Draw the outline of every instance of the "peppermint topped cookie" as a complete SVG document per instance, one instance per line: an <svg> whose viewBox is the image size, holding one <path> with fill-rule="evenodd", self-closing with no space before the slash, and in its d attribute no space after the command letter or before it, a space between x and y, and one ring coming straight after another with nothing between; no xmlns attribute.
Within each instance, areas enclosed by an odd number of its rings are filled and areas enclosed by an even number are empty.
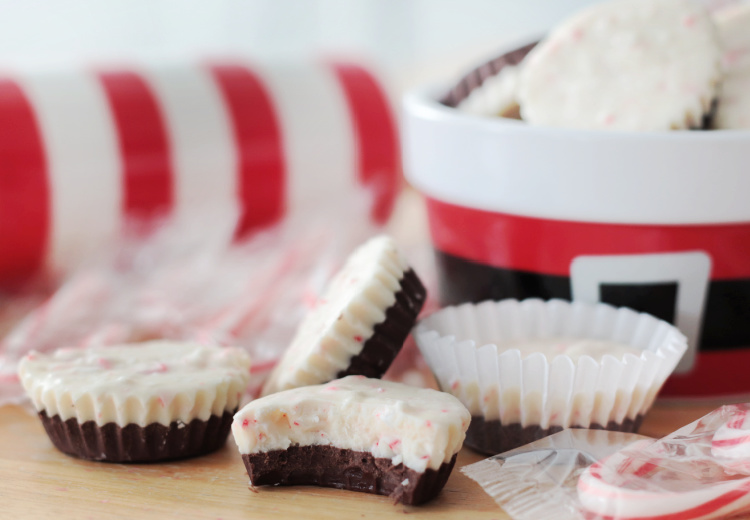
<svg viewBox="0 0 750 520"><path fill-rule="evenodd" d="M722 51L713 22L703 8L691 0L614 0L592 6L564 22L531 52L524 62L518 93L522 116L529 124L571 128L652 131L699 128L710 109L722 76L721 61Z"/></svg>

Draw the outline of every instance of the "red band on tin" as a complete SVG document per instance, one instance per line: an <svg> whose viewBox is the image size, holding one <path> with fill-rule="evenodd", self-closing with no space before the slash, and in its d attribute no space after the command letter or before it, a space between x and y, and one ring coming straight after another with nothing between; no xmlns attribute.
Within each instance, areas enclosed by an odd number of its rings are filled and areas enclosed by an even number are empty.
<svg viewBox="0 0 750 520"><path fill-rule="evenodd" d="M672 374L666 382L661 392L662 396L731 396L744 395L748 393L747 369L750 364L750 348L736 348L735 349L698 351L692 370L685 374Z"/></svg>
<svg viewBox="0 0 750 520"><path fill-rule="evenodd" d="M37 271L43 264L46 251L50 222L50 198L47 165L41 134L31 105L19 86L12 80L0 80L0 276L5 284L13 285L22 282Z"/></svg>
<svg viewBox="0 0 750 520"><path fill-rule="evenodd" d="M374 221L380 223L385 222L390 214L401 182L400 153L396 125L386 96L370 73L357 65L333 63L332 67L343 89L349 108L357 141L359 181L373 193L374 201L371 214Z"/></svg>
<svg viewBox="0 0 750 520"><path fill-rule="evenodd" d="M427 205L431 235L435 246L443 252L492 266L553 275L569 276L571 264L576 257L586 255L615 255L703 251L710 255L713 261L711 278L715 280L745 278L750 277L750 223L699 225L640 225L592 223L524 217L463 207L428 198Z"/></svg>
<svg viewBox="0 0 750 520"><path fill-rule="evenodd" d="M285 209L286 169L280 128L270 95L258 76L247 67L236 65L214 65L209 68L221 93L231 121L238 159L239 197L242 208L237 230L238 237L275 222L283 216Z"/></svg>
<svg viewBox="0 0 750 520"><path fill-rule="evenodd" d="M135 72L104 72L99 75L115 121L123 169L123 210L127 216L146 217L158 216L169 211L173 202L173 175L170 150L166 127L156 98L142 77Z"/></svg>

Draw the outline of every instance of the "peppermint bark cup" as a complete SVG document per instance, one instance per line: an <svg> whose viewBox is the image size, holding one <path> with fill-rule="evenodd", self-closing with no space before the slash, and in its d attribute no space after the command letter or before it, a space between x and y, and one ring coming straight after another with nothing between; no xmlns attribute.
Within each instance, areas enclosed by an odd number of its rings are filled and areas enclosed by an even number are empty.
<svg viewBox="0 0 750 520"><path fill-rule="evenodd" d="M330 282L312 310L306 315L289 347L263 387L263 395L302 386L323 383L349 375L361 375L377 379L386 371L401 348L413 326L426 298L426 290L391 237L379 236L368 241L351 254L342 268Z"/></svg>
<svg viewBox="0 0 750 520"><path fill-rule="evenodd" d="M219 449L228 437L232 416L239 406L249 380L250 359L245 352L236 348L220 348L179 342L153 341L148 343L84 349L59 349L50 355L32 352L19 363L19 376L53 444L64 453L85 459L112 462L152 462L197 456Z"/></svg>
<svg viewBox="0 0 750 520"><path fill-rule="evenodd" d="M661 320L623 308L618 309L607 305L534 300L506 300L446 308L422 320L414 331L417 343L442 389L455 395L471 412L472 420L467 433L466 445L487 454L501 453L570 427L597 428L635 433L663 384L687 348L685 338L676 328Z"/></svg>
<svg viewBox="0 0 750 520"><path fill-rule="evenodd" d="M252 401L235 415L232 431L253 486L272 485L315 485L391 496L398 502L413 506L430 500L441 490L448 478L462 445L470 417L464 406L454 397L442 392L357 376L349 376L326 384L287 390Z"/></svg>

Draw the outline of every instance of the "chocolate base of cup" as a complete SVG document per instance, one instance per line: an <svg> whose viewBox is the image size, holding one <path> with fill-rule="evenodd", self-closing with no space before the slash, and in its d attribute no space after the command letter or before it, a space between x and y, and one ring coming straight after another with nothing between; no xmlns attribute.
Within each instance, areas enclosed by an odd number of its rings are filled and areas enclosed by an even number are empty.
<svg viewBox="0 0 750 520"><path fill-rule="evenodd" d="M395 294L396 302L385 311L385 320L374 327L373 335L364 342L362 349L358 355L352 357L347 368L337 373L336 379L351 375L362 375L369 378L380 378L386 371L402 347L416 320L418 315L422 308L426 298L426 290L414 271L410 269L404 273L400 283L401 289Z"/></svg>
<svg viewBox="0 0 750 520"><path fill-rule="evenodd" d="M208 420L194 419L188 423L173 422L168 426L157 423L150 424L144 427L132 423L124 426L111 422L101 426L92 421L87 421L81 424L74 418L63 421L58 414L49 418L44 410L38 414L50 439L57 449L69 455L88 460L111 462L155 462L193 457L209 453L223 446L230 431L235 410L225 411L221 417L212 414Z"/></svg>
<svg viewBox="0 0 750 520"><path fill-rule="evenodd" d="M428 501L435 497L445 485L455 463L456 455L448 462L442 464L438 470L428 469L421 473L406 467L402 464L393 465L390 458L375 458L371 453L318 445L305 446L292 446L285 450L276 450L268 452L242 455L252 486L277 485L289 486L298 485L313 485L390 496L397 503L408 505L417 505Z"/></svg>
<svg viewBox="0 0 750 520"><path fill-rule="evenodd" d="M499 419L486 421L483 416L472 416L471 422L467 431L464 444L474 450L484 454L491 455L502 453L538 440L563 430L562 426L554 426L547 428L543 428L538 425L530 425L525 427L518 423L503 425ZM595 429L631 433L636 433L642 422L643 416L639 415L634 419L625 419L621 424L610 421L607 425L593 424L587 427L591 429ZM572 428L582 428L577 425Z"/></svg>

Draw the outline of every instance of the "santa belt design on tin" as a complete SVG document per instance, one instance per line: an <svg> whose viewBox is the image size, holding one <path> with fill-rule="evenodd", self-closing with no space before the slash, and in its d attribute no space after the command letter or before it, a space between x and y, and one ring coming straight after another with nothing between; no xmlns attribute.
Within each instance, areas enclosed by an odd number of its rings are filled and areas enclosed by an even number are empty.
<svg viewBox="0 0 750 520"><path fill-rule="evenodd" d="M431 234L442 274L440 292L443 304L510 298L522 299L534 297L571 299L575 294L574 263L582 259L641 259L664 254L660 275L638 280L639 273L634 273L625 281L604 278L595 283L594 299L648 313L672 323L677 322L677 300L686 281L703 286L703 297L695 315L704 317L696 327L699 349L686 372L672 376L665 386L665 395L713 395L749 393L750 389L743 367L750 362L750 323L746 316L750 308L750 223L693 225L635 225L579 222L523 217L456 206L429 198L427 202ZM695 256L704 257L705 279L701 281L700 266L680 266L695 261ZM669 260L673 255L678 261L670 264Z"/></svg>

